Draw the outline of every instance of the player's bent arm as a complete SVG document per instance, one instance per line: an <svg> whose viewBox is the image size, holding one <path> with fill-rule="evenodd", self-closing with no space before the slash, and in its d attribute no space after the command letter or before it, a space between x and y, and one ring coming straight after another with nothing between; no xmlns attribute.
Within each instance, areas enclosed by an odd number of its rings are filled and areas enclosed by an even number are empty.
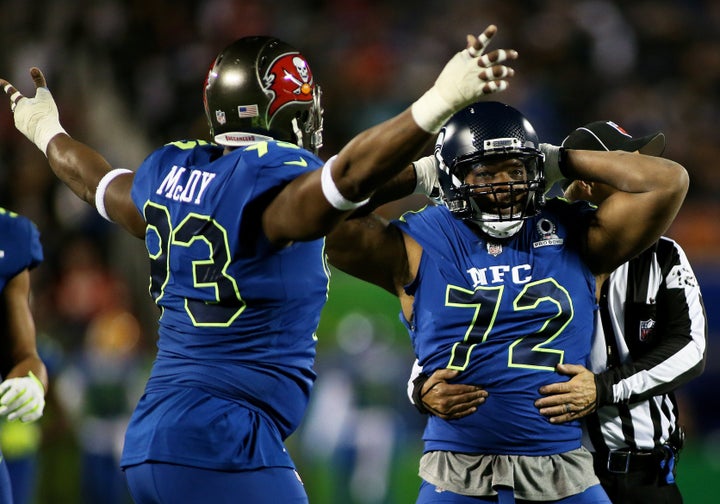
<svg viewBox="0 0 720 504"><path fill-rule="evenodd" d="M381 287L394 295L399 296L403 285L409 282L410 275L407 255L402 233L394 226L389 226L386 220L375 214L345 221L328 235L326 241L326 250L330 264L355 277Z"/></svg>
<svg viewBox="0 0 720 504"><path fill-rule="evenodd" d="M94 207L99 203L103 206L108 218L139 238L144 238L145 230L145 222L143 217L138 211L131 198L131 188L134 175L130 172L124 173L117 171L112 178L103 178L114 169L103 156L88 146L64 134L58 134L49 142L47 150L48 161L54 173L64 183L79 197ZM96 199L96 192L101 187L100 202Z"/></svg>
<svg viewBox="0 0 720 504"><path fill-rule="evenodd" d="M563 172L571 178L605 183L620 190L607 198L599 207L589 226L586 237L585 257L594 274L607 273L652 245L669 227L680 208L687 192L689 181L685 168L679 164L664 158L620 151L611 152L567 150Z"/></svg>
<svg viewBox="0 0 720 504"><path fill-rule="evenodd" d="M39 356L37 350L35 325L29 302L30 292L30 272L26 269L8 281L1 294L3 304L7 315L8 332L4 337L8 339L3 344L4 351L10 352L10 360L13 364L5 379L28 376L31 371L47 391L48 383L48 377L46 368Z"/></svg>

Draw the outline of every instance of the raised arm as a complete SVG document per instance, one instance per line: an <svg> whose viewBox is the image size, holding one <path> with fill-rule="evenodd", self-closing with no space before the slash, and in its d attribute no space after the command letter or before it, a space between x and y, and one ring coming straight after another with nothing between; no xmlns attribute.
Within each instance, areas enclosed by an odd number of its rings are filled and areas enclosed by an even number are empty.
<svg viewBox="0 0 720 504"><path fill-rule="evenodd" d="M10 98L16 127L45 154L54 173L79 197L95 207L99 202L98 210L138 237L144 237L145 221L134 205L130 196L133 174L128 170L114 170L104 157L93 149L82 143L71 138L60 124L58 109L48 88L45 78L40 69L32 67L30 73L36 88L36 95L31 98L24 97L16 88L4 79L0 79L0 84ZM100 187L100 195L95 198ZM105 176L112 171L110 177Z"/></svg>
<svg viewBox="0 0 720 504"><path fill-rule="evenodd" d="M447 63L431 89L400 114L359 134L320 170L307 174L290 183L269 205L263 216L263 227L267 236L276 243L322 236L372 196L375 189L406 168L451 115L483 95L505 90L514 71L501 63L518 57L516 51L499 49L484 55L486 47L497 30L492 24L479 37L469 36L467 47L458 53Z"/></svg>
<svg viewBox="0 0 720 504"><path fill-rule="evenodd" d="M585 240L585 257L594 274L609 273L621 264L648 248L667 230L680 208L687 192L689 182L688 175L683 166L665 158L621 151L600 151L566 150L560 164L563 174L568 178L605 183L619 190L611 195L600 204L594 218L590 223Z"/></svg>

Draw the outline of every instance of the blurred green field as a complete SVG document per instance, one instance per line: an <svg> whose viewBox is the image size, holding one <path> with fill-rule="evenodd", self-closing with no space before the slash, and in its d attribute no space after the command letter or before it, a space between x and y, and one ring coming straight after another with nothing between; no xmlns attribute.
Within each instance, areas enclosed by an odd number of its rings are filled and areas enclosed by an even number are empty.
<svg viewBox="0 0 720 504"><path fill-rule="evenodd" d="M405 378L409 372L412 356L405 331L398 319L398 304L395 298L380 289L353 279L333 269L331 294L318 331L318 361L319 383L327 366L338 355L338 342L347 336L344 323L351 312L371 321L375 336L367 344L383 345L383 356L391 350L397 353L396 383L391 387L375 384L365 385L362 397L362 408L373 408L379 405L396 410L399 420L389 466L385 476L388 489L381 500L369 500L353 494L348 483L350 476L346 457L337 454L320 457L311 454L303 437L311 418L307 418L301 429L288 440L288 447L294 458L307 489L312 504L413 504L415 500L420 480L417 474L417 466L422 447L420 436L422 421L404 396ZM54 420L52 408L48 408L47 415L43 420L46 430L39 461L40 467L36 504L57 503L79 503L79 456L72 436L52 427ZM696 433L691 435L681 456L678 475L678 481L684 495L686 504L717 504L720 500L720 437L701 436ZM359 360L362 353L356 356L337 365Z"/></svg>

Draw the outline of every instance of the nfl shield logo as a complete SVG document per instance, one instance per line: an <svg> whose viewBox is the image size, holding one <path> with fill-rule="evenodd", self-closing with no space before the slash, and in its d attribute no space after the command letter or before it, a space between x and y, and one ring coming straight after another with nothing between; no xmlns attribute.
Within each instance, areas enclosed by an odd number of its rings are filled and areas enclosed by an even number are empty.
<svg viewBox="0 0 720 504"><path fill-rule="evenodd" d="M653 319L649 319L644 321L640 321L639 340L643 342L646 341L653 331L656 323Z"/></svg>
<svg viewBox="0 0 720 504"><path fill-rule="evenodd" d="M225 112L221 110L216 110L215 114L216 116L216 120L217 120L219 124L224 124L226 123L226 119Z"/></svg>
<svg viewBox="0 0 720 504"><path fill-rule="evenodd" d="M492 243L488 242L486 245L488 253L493 256L496 257L501 253L502 253L502 245L496 243Z"/></svg>

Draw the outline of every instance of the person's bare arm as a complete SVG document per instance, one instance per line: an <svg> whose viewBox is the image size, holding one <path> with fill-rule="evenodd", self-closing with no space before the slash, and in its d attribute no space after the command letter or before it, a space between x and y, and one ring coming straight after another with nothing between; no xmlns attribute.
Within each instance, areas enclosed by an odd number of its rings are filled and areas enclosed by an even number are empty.
<svg viewBox="0 0 720 504"><path fill-rule="evenodd" d="M46 156L53 171L76 195L94 207L96 206L96 191L103 177L111 171L112 167L102 155L88 146L70 137L60 125L57 107L48 89L45 77L38 68L32 67L30 73L36 88L36 96L31 99L26 98L12 85L4 79L0 79L0 85L10 98L17 128L37 145ZM131 201L130 190L134 174L125 173L114 178L107 185L102 201L108 216L136 237L143 238L145 229L144 219Z"/></svg>
<svg viewBox="0 0 720 504"><path fill-rule="evenodd" d="M599 207L589 226L585 240L585 260L595 274L611 272L620 265L652 245L671 224L681 206L687 192L689 181L687 172L680 164L664 158L620 151L612 152L567 150L564 167L565 175L577 179L606 183L620 190L607 198Z"/></svg>
<svg viewBox="0 0 720 504"><path fill-rule="evenodd" d="M93 149L65 134L59 134L48 145L47 155L49 163L54 173L78 196L92 206L96 206L96 191L101 180L112 168L102 155ZM128 231L134 236L142 239L145 235L146 222L135 206L131 196L131 189L135 173L123 173L112 179L104 191L103 204L110 219Z"/></svg>
<svg viewBox="0 0 720 504"><path fill-rule="evenodd" d="M35 325L30 306L30 272L26 269L8 281L2 292L2 300L5 305L8 323L7 333L4 337L10 339L4 347L11 351L10 359L13 365L5 378L10 378L26 376L32 371L47 391L48 379L46 368L39 356L37 350Z"/></svg>
<svg viewBox="0 0 720 504"><path fill-rule="evenodd" d="M0 295L0 299L7 317L7 327L2 335L3 339L2 344L3 352L7 352L5 365L9 368L0 385L0 417L9 421L17 419L23 422L32 422L42 417L45 405L45 397L48 386L47 370L37 351L35 327L29 303L30 291L30 278L29 271L25 269L8 281Z"/></svg>
<svg viewBox="0 0 720 504"><path fill-rule="evenodd" d="M482 54L497 30L492 24L478 37L468 35L468 46L451 59L440 74L433 87L404 112L359 134L350 141L324 169L339 195L348 203L361 202L372 196L374 190L408 167L446 120L455 112L486 94L504 90L508 85L507 81L515 72L502 64L517 57L516 51L502 49ZM304 175L289 183L272 201L263 214L262 223L266 236L277 245L283 245L295 240L310 239L325 235L354 209L343 209L331 204L321 184L321 170Z"/></svg>
<svg viewBox="0 0 720 504"><path fill-rule="evenodd" d="M350 275L378 286L397 296L401 296L403 292L402 286L409 282L415 275L411 273L402 233L398 228L389 225L388 221L376 214L365 216L347 220L334 229L326 238L326 250L330 264Z"/></svg>

